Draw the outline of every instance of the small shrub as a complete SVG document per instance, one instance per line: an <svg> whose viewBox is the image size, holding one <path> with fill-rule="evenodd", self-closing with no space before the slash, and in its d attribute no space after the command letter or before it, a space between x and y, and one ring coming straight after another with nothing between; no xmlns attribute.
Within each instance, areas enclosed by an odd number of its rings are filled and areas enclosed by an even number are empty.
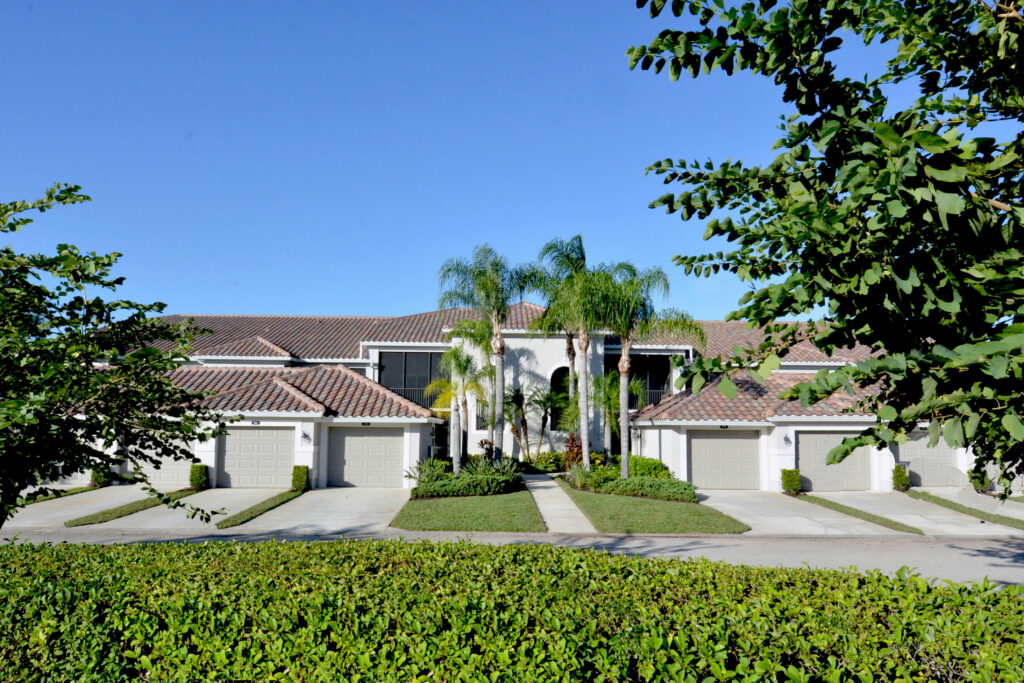
<svg viewBox="0 0 1024 683"><path fill-rule="evenodd" d="M549 451L538 453L531 457L530 462L538 469L545 471L552 472L563 471L564 467L564 458L562 453Z"/></svg>
<svg viewBox="0 0 1024 683"><path fill-rule="evenodd" d="M483 439L478 442L479 447L483 450L483 456L487 459L493 459L494 455L494 445L493 441L487 439Z"/></svg>
<svg viewBox="0 0 1024 683"><path fill-rule="evenodd" d="M296 465L293 468L291 491L305 491L310 488L309 481L309 467Z"/></svg>
<svg viewBox="0 0 1024 683"><path fill-rule="evenodd" d="M482 458L475 461L471 461L467 463L460 474L465 474L469 476L491 476L514 477L518 476L519 470L519 462L506 457L499 461Z"/></svg>
<svg viewBox="0 0 1024 683"><path fill-rule="evenodd" d="M594 466L585 477L585 487L598 492L604 484L614 481L620 478L620 474L619 469L611 466Z"/></svg>
<svg viewBox="0 0 1024 683"><path fill-rule="evenodd" d="M581 463L573 463L568 466L566 479L574 486L578 488L585 488L585 484L588 473Z"/></svg>
<svg viewBox="0 0 1024 683"><path fill-rule="evenodd" d="M414 481L418 484L428 483L442 479L451 476L452 472L452 465L450 461L443 460L434 458L430 458L420 463L407 471L405 477Z"/></svg>
<svg viewBox="0 0 1024 683"><path fill-rule="evenodd" d="M629 474L630 478L637 477L649 477L671 479L672 475L668 467L660 461L655 459L636 455L631 455L629 459Z"/></svg>
<svg viewBox="0 0 1024 683"><path fill-rule="evenodd" d="M990 491L991 487L991 481L989 475L984 470L980 471L971 469L973 470L968 475L969 482L975 491L983 493Z"/></svg>
<svg viewBox="0 0 1024 683"><path fill-rule="evenodd" d="M599 489L599 493L618 495L639 496L664 500L697 503L698 499L692 483L678 480L655 477L631 477L627 479L618 478L603 484Z"/></svg>
<svg viewBox="0 0 1024 683"><path fill-rule="evenodd" d="M566 468L574 464L582 463L582 446L576 434L570 433L565 440L565 447L563 457L563 462Z"/></svg>
<svg viewBox="0 0 1024 683"><path fill-rule="evenodd" d="M194 490L207 490L210 486L210 481L209 468L206 464L192 463L190 471L190 488Z"/></svg>
<svg viewBox="0 0 1024 683"><path fill-rule="evenodd" d="M602 466L606 464L606 459L604 451L591 451L590 456L591 466Z"/></svg>
<svg viewBox="0 0 1024 683"><path fill-rule="evenodd" d="M92 470L91 474L90 485L94 487L104 487L110 485L112 477L110 470L106 468L97 468Z"/></svg>
<svg viewBox="0 0 1024 683"><path fill-rule="evenodd" d="M782 485L784 493L791 495L798 495L802 488L800 473L798 469L782 469Z"/></svg>
<svg viewBox="0 0 1024 683"><path fill-rule="evenodd" d="M460 473L459 475L420 485L411 490L411 498L451 497L496 495L521 490L526 486L518 476L478 475Z"/></svg>
<svg viewBox="0 0 1024 683"><path fill-rule="evenodd" d="M892 480L893 489L899 491L907 491L910 487L910 482L908 477L906 468L898 463L894 466Z"/></svg>

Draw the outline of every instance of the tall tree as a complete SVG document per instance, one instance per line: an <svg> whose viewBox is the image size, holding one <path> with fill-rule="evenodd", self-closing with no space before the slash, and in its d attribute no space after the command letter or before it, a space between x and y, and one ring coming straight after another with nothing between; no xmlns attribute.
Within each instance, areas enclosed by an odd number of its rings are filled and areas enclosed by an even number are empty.
<svg viewBox="0 0 1024 683"><path fill-rule="evenodd" d="M442 354L440 366L445 375L432 381L426 388L426 397L435 399L433 409L439 411L450 411L452 432L451 455L454 473L458 474L460 470L464 434L468 429L468 397L472 395L479 399L483 399L485 393L481 383L484 379L484 372L478 369L472 356L460 346L455 346Z"/></svg>
<svg viewBox="0 0 1024 683"><path fill-rule="evenodd" d="M519 444L521 453L520 460L524 461L529 459L531 454L530 449L528 414L531 405L529 396L523 388L517 385L509 388L505 394L505 406L512 418L512 435Z"/></svg>
<svg viewBox="0 0 1024 683"><path fill-rule="evenodd" d="M621 477L628 477L629 469L628 465L630 436L628 399L631 364L631 345L646 341L656 335L668 335L691 338L695 346L702 346L706 339L704 329L687 314L674 309L667 309L658 313L653 300L655 293L666 297L669 292L669 279L661 268L651 268L641 271L627 263L618 266L606 298L604 322L608 330L618 336L621 347L618 369L618 429L621 451Z"/></svg>
<svg viewBox="0 0 1024 683"><path fill-rule="evenodd" d="M770 0L730 7L711 0L650 1L652 17L669 6L685 25L661 32L649 45L629 49L630 66L696 77L720 68L730 75L741 69L781 84L781 99L793 110L775 147L783 151L764 168L731 161L720 164L663 160L648 169L683 188L652 203L687 218L710 218L705 237L725 236L736 247L734 252L676 257L676 263L699 276L725 270L754 285L731 316L766 328L769 338L753 354L701 359L691 366L697 391L709 376L753 362L765 377L794 344L806 339L825 353L863 343L873 351L870 359L819 374L784 395L808 404L854 386L875 388L858 406L876 413L878 423L830 452L829 462L840 461L859 446L898 443L919 423L928 423L931 445L943 438L950 447L970 446L977 457L976 472L993 463L1007 477L1024 471L1024 252L1024 78L1021 73L1024 18L1015 3L989 0L864 0L855 3L797 0L778 7ZM859 40L889 52L884 70L877 78L839 76L863 68L846 63L845 41ZM781 325L773 321L823 312L822 325ZM888 93L917 91L910 102L889 100ZM719 387L728 395L736 390L726 374Z"/></svg>
<svg viewBox="0 0 1024 683"><path fill-rule="evenodd" d="M502 327L506 323L509 307L522 299L525 292L534 288L539 278L535 267L527 265L511 266L505 258L485 244L476 247L470 260L451 258L443 264L439 273L439 283L441 288L440 307L464 306L477 310L490 325L492 332L491 346L495 364L495 374L493 403L495 430L494 441L494 458L499 461L503 454L504 420L504 365L505 345Z"/></svg>
<svg viewBox="0 0 1024 683"><path fill-rule="evenodd" d="M593 379L592 393L594 402L601 410L604 429L604 446L606 454L610 454L612 450L612 436L620 434L620 426L613 416L619 415L620 397L620 374L616 371L611 371ZM637 409L643 409L646 399L646 386L643 380L635 376L628 380L628 394L636 400Z"/></svg>
<svg viewBox="0 0 1024 683"><path fill-rule="evenodd" d="M464 319L458 321L446 336L448 341L458 340L467 342L481 353L482 367L480 371L480 381L488 386L477 397L478 414L482 410L486 417L485 421L488 431L488 441L494 442L494 423L493 416L490 406L494 396L494 384L495 372L491 342L493 334L491 324L485 319L476 320ZM462 416L464 429L468 432L468 412L464 411Z"/></svg>
<svg viewBox="0 0 1024 683"><path fill-rule="evenodd" d="M17 253L10 245L0 249L0 458L0 527L25 501L19 498L26 488L43 485L34 495L51 493L46 484L71 473L110 469L124 463L133 466L161 463L164 458L193 460L192 442L213 439L225 425L221 416L202 407L204 395L176 388L167 375L183 361L194 334L186 325L168 325L147 316L162 311L163 303L143 304L125 300L104 300L96 292L116 290L124 280L111 274L119 254L82 253L76 246L60 244L53 255ZM90 200L75 186L57 184L37 201L0 204L0 233L12 235L33 222L26 214ZM149 492L166 504L171 500L151 488L140 470L133 476L146 484ZM209 514L191 505L185 506L209 520Z"/></svg>
<svg viewBox="0 0 1024 683"><path fill-rule="evenodd" d="M576 389L575 349L574 342L576 332L570 321L559 320L557 315L558 307L552 312L551 303L557 296L560 287L568 278L587 271L586 255L581 236L578 234L567 240L556 238L543 245L539 255L541 270L540 289L546 299L547 311L535 323L538 328L547 334L563 334L566 341L566 352L569 366L568 395L570 401L574 398Z"/></svg>
<svg viewBox="0 0 1024 683"><path fill-rule="evenodd" d="M564 406L566 398L564 394L545 387L535 387L531 392L529 398L529 405L539 412L541 419L538 440L538 451L540 451L544 436L550 423L554 411ZM554 450L549 431L549 450ZM558 425L551 425L552 430Z"/></svg>

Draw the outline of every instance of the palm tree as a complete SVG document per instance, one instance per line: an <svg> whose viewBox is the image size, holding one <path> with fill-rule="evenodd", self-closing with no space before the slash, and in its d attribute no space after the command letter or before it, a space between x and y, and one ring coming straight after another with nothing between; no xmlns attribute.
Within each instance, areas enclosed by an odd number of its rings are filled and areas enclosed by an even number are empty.
<svg viewBox="0 0 1024 683"><path fill-rule="evenodd" d="M619 391L620 387L619 374L616 370L594 378L592 389L593 399L595 403L601 410L604 429L604 446L606 457L611 454L613 434L618 435L620 431L620 424L612 417L619 414L620 398ZM637 401L637 409L642 409L646 401L646 385L640 377L634 377L629 380L628 387L629 394Z"/></svg>
<svg viewBox="0 0 1024 683"><path fill-rule="evenodd" d="M612 271L606 267L594 270L581 272L563 280L550 306L554 316L575 331L579 365L579 388L588 387L589 351L591 331L602 328L605 304L611 287ZM589 435L589 391L581 390L577 392L579 409L579 428L584 467L590 470Z"/></svg>
<svg viewBox="0 0 1024 683"><path fill-rule="evenodd" d="M502 327L506 320L509 307L521 299L526 292L534 288L539 281L539 274L534 266L526 265L510 266L506 259L486 244L475 247L471 260L452 258L442 264L439 274L439 283L441 288L440 307L466 306L477 310L490 325L492 333L491 346L495 361L495 376L493 400L495 426L494 443L494 458L500 461L503 451L504 419L504 362L505 346Z"/></svg>
<svg viewBox="0 0 1024 683"><path fill-rule="evenodd" d="M630 361L630 349L632 344L645 341L656 334L668 334L688 337L701 346L706 340L703 328L686 313L671 308L661 312L656 311L652 298L655 293L667 296L669 291L668 277L661 268L650 268L639 272L632 264L625 263L615 266L615 276L607 293L603 323L608 330L618 336L621 344L621 353L618 365L619 383L619 434L622 453L620 474L624 478L628 477L629 441L629 413L628 404Z"/></svg>
<svg viewBox="0 0 1024 683"><path fill-rule="evenodd" d="M538 440L538 450L540 450L543 439L551 418L553 411L563 406L565 401L565 395L544 387L535 387L529 397L529 404L540 413L541 419ZM549 430L549 450L555 450L551 440Z"/></svg>
<svg viewBox="0 0 1024 683"><path fill-rule="evenodd" d="M446 339L450 342L457 339L467 341L480 352L483 362L483 366L480 371L480 381L486 380L487 388L477 395L477 405L485 414L490 403L487 397L494 395L494 367L492 355L491 340L493 335L490 323L484 319L479 320L463 319L458 321L446 335ZM493 416L488 416L486 422L488 429L488 440L493 443L494 437L494 425ZM468 432L468 410L464 410L463 415L464 430Z"/></svg>
<svg viewBox="0 0 1024 683"><path fill-rule="evenodd" d="M530 455L530 445L528 429L528 418L527 414L530 404L527 395L521 386L513 386L505 394L505 406L511 414L513 423L511 428L513 436L519 444L521 455L520 460L528 460Z"/></svg>
<svg viewBox="0 0 1024 683"><path fill-rule="evenodd" d="M557 308L553 313L550 305L557 295L559 286L567 279L577 274L587 272L586 255L581 235L577 234L568 240L556 238L543 245L538 258L543 265L541 283L539 288L546 298L548 311L535 322L535 326L546 334L564 334L566 341L566 352L569 363L568 396L570 402L575 396L575 363L576 353L574 345L575 329L571 322L558 319Z"/></svg>
<svg viewBox="0 0 1024 683"><path fill-rule="evenodd" d="M484 390L481 384L485 373L477 369L474 359L460 346L455 346L441 355L440 368L448 376L437 378L429 384L426 390L426 397L438 396L432 407L436 412L444 412L444 406L451 406L452 443L451 452L454 473L459 474L462 452L463 433L468 430L468 395L471 394L482 399L484 395Z"/></svg>

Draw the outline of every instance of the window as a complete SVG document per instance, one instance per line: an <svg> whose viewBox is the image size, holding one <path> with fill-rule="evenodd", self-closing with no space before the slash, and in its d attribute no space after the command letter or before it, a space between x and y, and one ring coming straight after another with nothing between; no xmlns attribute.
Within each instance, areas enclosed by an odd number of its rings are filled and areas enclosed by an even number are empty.
<svg viewBox="0 0 1024 683"><path fill-rule="evenodd" d="M443 374L440 369L441 353L411 352L381 352L379 370L380 384L393 391L421 405L428 405L424 390L430 382Z"/></svg>

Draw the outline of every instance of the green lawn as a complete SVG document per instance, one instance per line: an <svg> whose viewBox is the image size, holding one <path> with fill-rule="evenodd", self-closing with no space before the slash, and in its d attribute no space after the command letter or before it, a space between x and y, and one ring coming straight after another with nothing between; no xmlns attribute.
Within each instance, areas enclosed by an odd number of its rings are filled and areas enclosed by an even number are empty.
<svg viewBox="0 0 1024 683"><path fill-rule="evenodd" d="M563 479L557 478L558 483L570 496L599 532L637 534L655 533L676 534L696 533L705 534L734 534L749 531L748 526L714 509L700 504L658 500L629 496L601 494L572 488Z"/></svg>
<svg viewBox="0 0 1024 683"><path fill-rule="evenodd" d="M149 496L147 498L129 503L124 505L77 518L65 522L65 526L74 527L101 523L109 521L155 507L162 504L157 498ZM166 494L173 501L191 495L198 491L190 489L183 489Z"/></svg>
<svg viewBox="0 0 1024 683"><path fill-rule="evenodd" d="M68 489L60 490L54 493L40 497L23 499L23 505L29 505L59 498L89 491L95 490L98 487L90 486L85 486Z"/></svg>
<svg viewBox="0 0 1024 683"><path fill-rule="evenodd" d="M486 496L451 497L409 500L392 522L393 527L410 530L533 532L545 532L547 529L530 493L524 490L511 493Z"/></svg>
<svg viewBox="0 0 1024 683"><path fill-rule="evenodd" d="M909 526L887 518L833 501L808 494L802 494L797 498L812 503L887 528L906 533L924 535L923 531L915 527Z"/></svg>
<svg viewBox="0 0 1024 683"><path fill-rule="evenodd" d="M222 529L229 528L243 524L279 506L296 498L304 492L299 490L289 490L275 495L235 514L227 517L217 522L216 525L218 529Z"/></svg>
<svg viewBox="0 0 1024 683"><path fill-rule="evenodd" d="M1024 520L986 512L980 509L974 508L925 492L912 489L906 493L910 497L922 500L989 522L1024 530Z"/></svg>

